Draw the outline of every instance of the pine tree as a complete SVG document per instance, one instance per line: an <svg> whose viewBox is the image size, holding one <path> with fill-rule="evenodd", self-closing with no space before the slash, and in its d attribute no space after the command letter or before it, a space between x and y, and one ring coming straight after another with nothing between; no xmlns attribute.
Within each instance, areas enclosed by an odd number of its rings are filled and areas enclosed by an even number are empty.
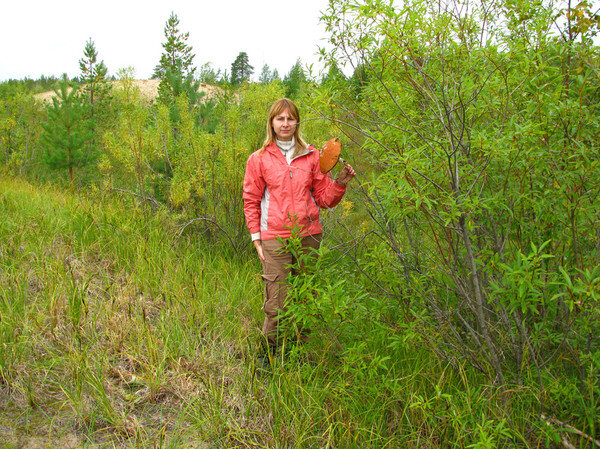
<svg viewBox="0 0 600 449"><path fill-rule="evenodd" d="M89 120L90 130L93 136L92 140L94 145L101 141L101 137L112 113L113 113L110 102L110 95L111 87L107 80L107 68L103 61L98 62L98 55L94 43L91 38L86 43L84 50L84 57L79 62L81 73L79 78L81 83L83 83L82 93L88 105L86 118Z"/></svg>
<svg viewBox="0 0 600 449"><path fill-rule="evenodd" d="M85 85L84 89L89 94L89 99L93 111L93 106L96 100L97 94L102 94L106 93L106 86L107 68L103 61L98 62L97 59L98 54L95 48L94 43L91 38L86 43L84 50L84 56L79 62L81 72L80 81Z"/></svg>
<svg viewBox="0 0 600 449"><path fill-rule="evenodd" d="M179 29L179 20L176 14L172 12L168 20L165 25L164 32L167 41L162 44L164 51L152 77L161 79L159 86L159 101L170 104L174 101L173 85L168 81L174 79L183 80L193 75L196 69L193 65L193 60L195 56L192 51L192 47L186 43L189 37L189 33L181 33Z"/></svg>
<svg viewBox="0 0 600 449"><path fill-rule="evenodd" d="M87 107L83 98L76 87L71 88L69 81L65 75L55 91L56 95L52 100L52 104L47 109L47 120L42 125L41 143L44 150L43 160L51 169L68 169L70 184L74 182L74 169L86 166L95 159L96 155L88 145L92 137L89 125L89 120L86 119Z"/></svg>
<svg viewBox="0 0 600 449"><path fill-rule="evenodd" d="M179 74L183 78L190 74L193 75L196 69L192 64L195 56L192 52L192 47L186 43L189 38L189 33L181 33L179 29L179 20L176 14L172 12L168 20L165 25L164 32L166 40L162 45L164 50L159 63L155 68L153 78L164 79L167 70L171 70L174 73Z"/></svg>
<svg viewBox="0 0 600 449"><path fill-rule="evenodd" d="M179 123L181 114L180 107L177 103L176 99L180 96L185 96L187 100L186 104L190 111L196 109L205 93L200 91L200 81L194 79L193 75L189 74L184 78L172 73L169 69L166 73L166 80L170 87L170 94L173 101L166 103L169 107L171 120L174 125Z"/></svg>
<svg viewBox="0 0 600 449"><path fill-rule="evenodd" d="M249 81L250 77L254 72L254 67L249 64L249 60L248 56L246 52L240 52L231 66L231 84L236 85L245 82Z"/></svg>

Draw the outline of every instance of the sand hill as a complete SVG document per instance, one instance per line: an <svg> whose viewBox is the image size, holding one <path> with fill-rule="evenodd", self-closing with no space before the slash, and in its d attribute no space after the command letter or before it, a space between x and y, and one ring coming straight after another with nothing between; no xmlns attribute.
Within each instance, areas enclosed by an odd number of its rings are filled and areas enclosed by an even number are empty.
<svg viewBox="0 0 600 449"><path fill-rule="evenodd" d="M149 79L147 80L134 80L135 85L139 88L143 98L149 101L156 99L158 95L158 87L161 80L155 79ZM200 86L199 91L207 93L206 94L205 98L210 98L215 95L220 91L219 87L214 86L201 83ZM51 99L56 95L54 91L49 91L34 95L37 100L46 103L51 102ZM121 82L117 81L110 82L114 88L118 89L122 88Z"/></svg>

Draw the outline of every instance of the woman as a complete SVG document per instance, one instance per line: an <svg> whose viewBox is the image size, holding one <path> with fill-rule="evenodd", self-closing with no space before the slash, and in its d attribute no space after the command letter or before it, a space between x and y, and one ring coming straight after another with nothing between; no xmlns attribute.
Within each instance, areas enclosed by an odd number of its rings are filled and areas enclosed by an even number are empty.
<svg viewBox="0 0 600 449"><path fill-rule="evenodd" d="M243 187L244 211L247 225L259 258L262 263L265 292L263 333L273 354L278 343L277 326L278 311L284 309L287 290L286 279L291 265L297 262L291 253L281 249L285 245L278 238L288 239L293 233L302 237L302 250L306 253L318 248L321 240L322 227L319 221L319 208L330 208L337 205L346 191L346 185L356 174L351 166L346 165L334 181L319 170L319 151L304 142L299 133L300 115L295 104L286 97L277 101L271 106L267 123L267 136L262 148L250 155L247 164Z"/></svg>

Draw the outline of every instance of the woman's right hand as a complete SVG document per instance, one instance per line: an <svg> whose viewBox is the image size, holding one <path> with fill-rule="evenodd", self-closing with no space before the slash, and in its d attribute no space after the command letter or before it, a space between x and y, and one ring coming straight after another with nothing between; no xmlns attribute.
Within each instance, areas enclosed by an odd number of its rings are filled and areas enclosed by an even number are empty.
<svg viewBox="0 0 600 449"><path fill-rule="evenodd" d="M259 238L258 240L254 240L253 242L261 262L263 262L265 261L264 250L263 252L262 242Z"/></svg>
<svg viewBox="0 0 600 449"><path fill-rule="evenodd" d="M356 175L356 173L352 166L348 164L346 164L342 170L341 170L336 179L336 183L346 186L350 180L354 178Z"/></svg>

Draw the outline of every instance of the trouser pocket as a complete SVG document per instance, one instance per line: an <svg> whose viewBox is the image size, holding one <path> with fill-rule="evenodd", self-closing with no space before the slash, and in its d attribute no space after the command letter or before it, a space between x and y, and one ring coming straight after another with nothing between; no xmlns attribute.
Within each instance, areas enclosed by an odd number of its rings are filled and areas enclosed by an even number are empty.
<svg viewBox="0 0 600 449"><path fill-rule="evenodd" d="M264 301L262 309L267 315L276 315L278 311L284 308L285 304L284 298L286 291L285 285L277 274L263 274L262 277L264 284Z"/></svg>
<svg viewBox="0 0 600 449"><path fill-rule="evenodd" d="M263 334L267 336L271 344L274 344L274 337L277 332L278 312L284 309L285 305L285 295L287 294L287 290L284 278L282 283L282 277L275 274L263 274L262 276L265 286L265 297L263 306L263 310L265 314L265 319L263 325Z"/></svg>

